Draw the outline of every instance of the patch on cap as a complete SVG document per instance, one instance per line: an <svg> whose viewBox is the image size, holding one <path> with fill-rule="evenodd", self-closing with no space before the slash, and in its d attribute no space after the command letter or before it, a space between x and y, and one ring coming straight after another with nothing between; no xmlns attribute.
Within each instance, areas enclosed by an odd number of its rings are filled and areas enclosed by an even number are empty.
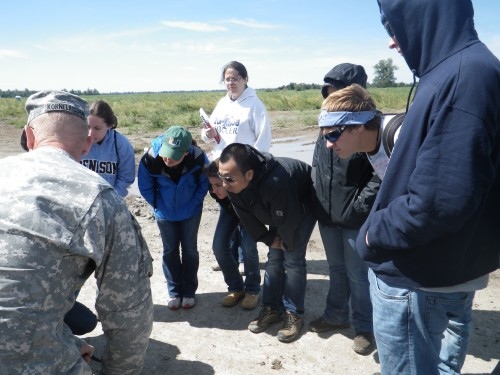
<svg viewBox="0 0 500 375"><path fill-rule="evenodd" d="M181 159L184 153L188 151L191 145L192 141L192 137L190 132L186 129L180 126L171 126L164 135L163 138L161 147L159 151L160 156L169 158L177 161Z"/></svg>
<svg viewBox="0 0 500 375"><path fill-rule="evenodd" d="M28 119L27 124L37 117L45 113L52 112L65 112L79 117L86 120L89 113L87 102L78 96L64 91L51 91L47 90L45 91L41 91L32 95L27 99L25 107L28 115Z"/></svg>

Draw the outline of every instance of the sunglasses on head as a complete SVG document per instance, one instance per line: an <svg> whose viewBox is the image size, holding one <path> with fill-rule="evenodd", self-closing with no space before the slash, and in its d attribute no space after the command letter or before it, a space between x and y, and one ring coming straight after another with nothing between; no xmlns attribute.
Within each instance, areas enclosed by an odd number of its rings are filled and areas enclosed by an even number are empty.
<svg viewBox="0 0 500 375"><path fill-rule="evenodd" d="M229 183L227 184L231 184L235 182L235 179L231 177L227 176L225 176L221 175L218 171L217 174L217 176L224 182Z"/></svg>
<svg viewBox="0 0 500 375"><path fill-rule="evenodd" d="M347 129L347 125L342 126L336 128L336 129L328 133L323 135L324 139L325 139L332 143L337 141L345 130Z"/></svg>

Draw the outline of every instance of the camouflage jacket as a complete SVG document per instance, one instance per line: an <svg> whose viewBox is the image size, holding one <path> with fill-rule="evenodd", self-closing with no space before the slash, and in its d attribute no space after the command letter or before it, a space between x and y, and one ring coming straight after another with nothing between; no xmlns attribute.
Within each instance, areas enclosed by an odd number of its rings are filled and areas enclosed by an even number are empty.
<svg viewBox="0 0 500 375"><path fill-rule="evenodd" d="M152 260L138 225L120 196L99 176L78 163L62 150L50 147L43 147L21 155L0 159L0 374L91 374L91 369L82 359L78 349L81 343L63 322L63 317L75 302L75 292L80 289L87 278L94 273L99 291L95 305L108 343L102 357L102 374L135 374L140 372L152 327L153 309L149 277L152 273Z"/></svg>

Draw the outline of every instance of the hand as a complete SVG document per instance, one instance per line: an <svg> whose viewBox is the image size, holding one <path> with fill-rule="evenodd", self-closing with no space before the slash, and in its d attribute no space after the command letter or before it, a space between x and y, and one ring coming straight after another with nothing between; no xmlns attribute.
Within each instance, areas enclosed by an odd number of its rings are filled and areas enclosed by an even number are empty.
<svg viewBox="0 0 500 375"><path fill-rule="evenodd" d="M83 359L88 363L91 361L91 358L95 348L93 346L86 343L84 343L80 348L80 353Z"/></svg>
<svg viewBox="0 0 500 375"><path fill-rule="evenodd" d="M215 138L215 134L216 134L214 129L212 128L208 128L210 129L205 129L205 135L210 139L211 139Z"/></svg>

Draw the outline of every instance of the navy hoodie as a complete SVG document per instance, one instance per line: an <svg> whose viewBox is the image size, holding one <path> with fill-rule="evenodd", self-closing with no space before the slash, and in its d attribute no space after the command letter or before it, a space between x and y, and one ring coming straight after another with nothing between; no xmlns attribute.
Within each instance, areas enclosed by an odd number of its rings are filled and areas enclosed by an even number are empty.
<svg viewBox="0 0 500 375"><path fill-rule="evenodd" d="M468 0L379 0L382 15L390 24L409 67L420 80L414 100L407 114L382 184L371 212L357 239L357 249L362 257L380 278L390 285L406 287L441 287L457 285L494 271L498 267L500 242L500 64L498 60L479 39L474 28L472 3ZM364 242L367 234L369 246Z"/></svg>

